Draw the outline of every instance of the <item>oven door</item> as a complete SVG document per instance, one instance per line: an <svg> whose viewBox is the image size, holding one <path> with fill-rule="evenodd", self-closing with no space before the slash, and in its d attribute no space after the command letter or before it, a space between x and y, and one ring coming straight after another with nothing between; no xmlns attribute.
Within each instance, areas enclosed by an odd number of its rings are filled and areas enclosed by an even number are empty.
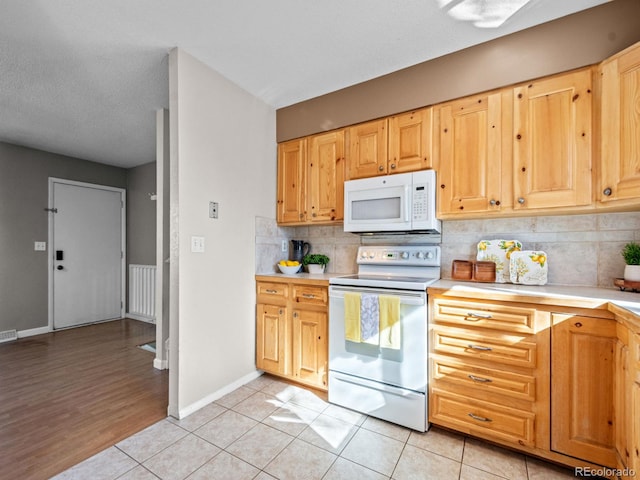
<svg viewBox="0 0 640 480"><path fill-rule="evenodd" d="M329 313L329 370L335 372L422 393L426 392L427 376L427 296L425 291L412 291L331 285L329 291L330 296ZM355 292L382 295L390 295L400 297L400 316L398 321L400 326L400 339L398 348L384 348L377 344L350 341L345 339L345 301L344 296L346 292Z"/></svg>

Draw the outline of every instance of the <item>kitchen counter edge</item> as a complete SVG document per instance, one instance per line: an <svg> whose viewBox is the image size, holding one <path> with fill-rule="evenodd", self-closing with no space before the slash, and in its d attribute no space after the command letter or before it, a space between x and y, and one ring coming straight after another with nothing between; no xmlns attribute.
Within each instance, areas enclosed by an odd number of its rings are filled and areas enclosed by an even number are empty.
<svg viewBox="0 0 640 480"><path fill-rule="evenodd" d="M626 292L614 289L580 286L555 285L533 286L509 284L466 282L442 279L428 286L428 293L445 295L455 297L462 297L531 303L549 306L555 306L583 308L608 311L623 319L627 326L640 334L640 293Z"/></svg>

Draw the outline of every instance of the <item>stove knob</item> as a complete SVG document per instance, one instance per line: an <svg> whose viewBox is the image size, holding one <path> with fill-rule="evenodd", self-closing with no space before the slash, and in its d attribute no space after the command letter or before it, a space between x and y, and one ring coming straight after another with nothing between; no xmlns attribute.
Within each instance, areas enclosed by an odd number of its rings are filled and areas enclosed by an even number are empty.
<svg viewBox="0 0 640 480"><path fill-rule="evenodd" d="M425 257L424 253L422 252L418 252L417 254L417 258L420 259L424 259Z"/></svg>
<svg viewBox="0 0 640 480"><path fill-rule="evenodd" d="M369 259L374 259L375 257L375 252L370 252L369 255Z"/></svg>
<svg viewBox="0 0 640 480"><path fill-rule="evenodd" d="M360 256L363 259L367 258L368 254L366 251L361 251Z"/></svg>
<svg viewBox="0 0 640 480"><path fill-rule="evenodd" d="M433 259L434 257L434 256L433 252L429 251L426 254L426 258L429 259Z"/></svg>
<svg viewBox="0 0 640 480"><path fill-rule="evenodd" d="M409 253L407 252L402 252L401 254L401 258L404 259L408 259L409 257Z"/></svg>

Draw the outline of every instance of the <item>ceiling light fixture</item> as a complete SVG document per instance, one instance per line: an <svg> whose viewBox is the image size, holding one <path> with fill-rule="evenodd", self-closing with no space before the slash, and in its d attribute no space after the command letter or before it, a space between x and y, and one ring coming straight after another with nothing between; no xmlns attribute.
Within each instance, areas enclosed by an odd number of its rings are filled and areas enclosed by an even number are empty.
<svg viewBox="0 0 640 480"><path fill-rule="evenodd" d="M469 22L478 28L498 28L513 15L532 0L438 0L439 7L453 18L460 21Z"/></svg>

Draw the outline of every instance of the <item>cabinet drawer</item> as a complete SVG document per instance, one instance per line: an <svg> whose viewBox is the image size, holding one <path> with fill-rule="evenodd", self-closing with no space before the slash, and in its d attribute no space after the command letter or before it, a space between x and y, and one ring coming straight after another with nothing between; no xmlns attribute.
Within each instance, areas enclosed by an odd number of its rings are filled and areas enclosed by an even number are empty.
<svg viewBox="0 0 640 480"><path fill-rule="evenodd" d="M518 334L506 334L485 330L466 330L438 325L431 325L432 334L431 343L433 352L438 354L453 355L465 358L486 361L508 365L535 369L537 361L536 354L537 347L534 336Z"/></svg>
<svg viewBox="0 0 640 480"><path fill-rule="evenodd" d="M494 438L526 446L535 446L535 415L532 413L477 400L468 399L463 396L446 393L433 388L430 394L430 421L468 433L488 438Z"/></svg>
<svg viewBox="0 0 640 480"><path fill-rule="evenodd" d="M450 357L435 356L431 361L431 368L433 385L446 390L448 386L456 388L458 392L474 397L489 394L498 399L505 398L534 402L536 398L535 377L493 368L484 368ZM502 403L499 399L497 403Z"/></svg>
<svg viewBox="0 0 640 480"><path fill-rule="evenodd" d="M272 282L257 282L257 303L285 303L288 296L288 284Z"/></svg>
<svg viewBox="0 0 640 480"><path fill-rule="evenodd" d="M498 304L440 298L434 298L433 303L432 321L457 325L486 328L496 330L523 333L536 333L536 312L534 308L519 307Z"/></svg>
<svg viewBox="0 0 640 480"><path fill-rule="evenodd" d="M328 297L328 289L325 287L293 284L292 287L292 299L297 303L302 304L327 306Z"/></svg>

